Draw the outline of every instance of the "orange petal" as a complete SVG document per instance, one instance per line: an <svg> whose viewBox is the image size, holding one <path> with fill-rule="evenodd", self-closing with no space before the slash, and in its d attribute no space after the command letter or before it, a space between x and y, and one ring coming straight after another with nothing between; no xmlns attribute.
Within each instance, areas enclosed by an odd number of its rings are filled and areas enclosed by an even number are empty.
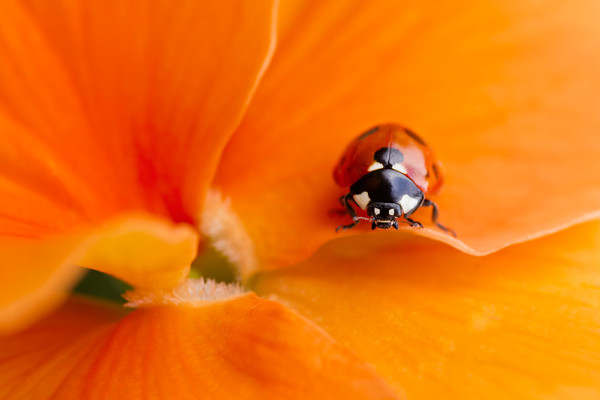
<svg viewBox="0 0 600 400"><path fill-rule="evenodd" d="M433 229L413 232L442 240L472 254L483 254L598 216L600 211L600 155L600 90L600 66L599 3L595 0L579 0L567 3L561 0L506 2L446 1L433 5L392 1L283 3L278 49L244 119L224 153L215 184L232 200L232 205L256 243L256 255L263 269L293 264L305 258L327 240L337 237L334 228L349 221L349 217L331 215L330 210L339 208L338 197L346 191L333 183L332 172L346 144L375 123L396 122L410 127L429 143L443 165L447 184L438 197L442 222L456 230L459 241ZM429 225L430 211L416 214L417 219ZM352 233L369 230L367 223Z"/></svg>
<svg viewBox="0 0 600 400"><path fill-rule="evenodd" d="M18 329L30 323L37 317L53 308L63 299L82 271L76 265L97 269L110 274L141 288L154 289L174 286L187 276L198 247L198 236L195 230L184 224L174 225L167 221L142 215L113 220L98 229L51 239L34 239L16 238L0 240L0 253L2 257L2 267L0 271L0 281L4 283L0 296L0 332Z"/></svg>
<svg viewBox="0 0 600 400"><path fill-rule="evenodd" d="M227 7L217 0L165 2L96 0L81 2L72 0L44 1L3 2L0 17L0 171L0 248L4 249L0 278L11 288L0 296L0 308L17 306L10 303L20 294L29 309L43 295L33 293L42 287L57 289L70 285L73 272L62 272L67 259L107 272L144 287L174 285L189 266L181 261L190 257L189 243L198 241L191 228L177 228L179 234L159 226L146 231L147 223L121 231L110 222L141 211L165 218L164 222L197 222L208 183L212 178L222 148L239 120L273 50L273 3L268 0L244 0ZM89 235L92 228L96 242L93 253L81 258L71 255L80 251L76 245ZM13 237L42 238L21 241ZM0 319L12 320L16 312Z"/></svg>
<svg viewBox="0 0 600 400"><path fill-rule="evenodd" d="M406 235L399 245L397 238L383 233L374 234L368 240L362 235L330 242L308 262L292 269L261 273L257 278L255 288L260 293L272 296L317 322L332 336L355 351L393 385L404 389L408 398L423 399L528 398L595 399L600 397L600 341L598 337L600 320L600 222L591 222L544 238L513 246L486 257L472 257L441 243Z"/></svg>
<svg viewBox="0 0 600 400"><path fill-rule="evenodd" d="M59 217L73 213L83 220L99 220L123 210L139 209L169 217L177 222L196 220L222 148L239 121L273 48L273 5L271 0L245 0L225 8L218 0L167 2L127 1L85 1L61 0L51 4L45 1L31 0L5 4L0 19L0 53L4 55L0 73L0 162L4 178L31 192L28 197L6 185L0 186L3 217L18 232L40 232L25 225L17 230L13 219L26 218L28 223L46 228L69 225ZM41 200L62 206L61 215L45 216L35 207Z"/></svg>
<svg viewBox="0 0 600 400"><path fill-rule="evenodd" d="M279 304L248 294L227 300L178 306L167 305L136 310L120 320L120 310L109 310L104 306L81 300L73 300L59 312L19 335L0 339L0 397L20 398L97 399L196 399L200 398L235 399L283 398L288 399L326 398L353 399L390 399L397 398L370 368L310 323Z"/></svg>

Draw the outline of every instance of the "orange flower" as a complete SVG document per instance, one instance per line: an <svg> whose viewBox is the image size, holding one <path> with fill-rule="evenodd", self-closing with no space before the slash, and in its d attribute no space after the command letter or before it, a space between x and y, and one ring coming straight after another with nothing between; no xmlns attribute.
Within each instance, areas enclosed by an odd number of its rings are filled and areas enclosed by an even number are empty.
<svg viewBox="0 0 600 400"><path fill-rule="evenodd" d="M598 216L600 209L600 141L596 140L600 124L598 80L600 34L596 23L600 8L595 0L502 2L443 2L431 7L400 2L281 2L246 0L228 8L216 1L146 2L48 1L4 2L0 22L0 133L2 253L0 327L8 333L0 341L0 398L258 398L268 393L275 398L434 398L517 397L594 398L600 395L599 293L600 227L595 221L542 237ZM444 222L459 233L455 239L431 227L407 232L367 232L368 227L356 227L347 235L335 235L335 227L345 220L330 213L341 193L330 174L346 143L369 125L390 121L406 124L426 138L444 165L447 185L438 199ZM63 300L79 273L75 265L96 269L125 280L137 288L128 298L138 308L131 312L73 297L61 309L31 324ZM221 251L237 266L244 285L264 298L234 287L186 279L200 241Z"/></svg>

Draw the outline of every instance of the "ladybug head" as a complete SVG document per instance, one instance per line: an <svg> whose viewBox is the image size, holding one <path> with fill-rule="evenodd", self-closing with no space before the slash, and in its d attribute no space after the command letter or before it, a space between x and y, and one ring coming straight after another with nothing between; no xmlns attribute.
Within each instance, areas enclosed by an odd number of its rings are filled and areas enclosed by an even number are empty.
<svg viewBox="0 0 600 400"><path fill-rule="evenodd" d="M398 203L370 202L366 210L372 222L372 229L378 228L383 229L388 229L392 227L398 230L398 221L395 219L403 214Z"/></svg>

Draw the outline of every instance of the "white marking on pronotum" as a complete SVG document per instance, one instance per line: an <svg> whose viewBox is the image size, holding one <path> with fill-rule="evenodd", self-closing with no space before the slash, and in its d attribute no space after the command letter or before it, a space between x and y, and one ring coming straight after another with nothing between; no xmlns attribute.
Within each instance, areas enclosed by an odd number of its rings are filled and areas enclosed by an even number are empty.
<svg viewBox="0 0 600 400"><path fill-rule="evenodd" d="M383 169L384 167L381 163L377 162L374 162L368 169L369 172L380 169Z"/></svg>
<svg viewBox="0 0 600 400"><path fill-rule="evenodd" d="M404 213L404 214L408 214L416 209L419 203L419 199L413 198L406 194L404 195L403 195L399 203Z"/></svg>
<svg viewBox="0 0 600 400"><path fill-rule="evenodd" d="M397 163L393 165L392 168L393 169L404 174L407 174L407 171L403 164Z"/></svg>
<svg viewBox="0 0 600 400"><path fill-rule="evenodd" d="M374 213L375 215L379 215L380 213L380 209L378 208L374 208Z"/></svg>
<svg viewBox="0 0 600 400"><path fill-rule="evenodd" d="M389 215L393 216L395 212L395 210L393 209L389 209L388 214L389 212Z"/></svg>
<svg viewBox="0 0 600 400"><path fill-rule="evenodd" d="M353 195L354 200L361 209L365 210L370 201L370 198L367 191L363 191L363 192L357 195Z"/></svg>

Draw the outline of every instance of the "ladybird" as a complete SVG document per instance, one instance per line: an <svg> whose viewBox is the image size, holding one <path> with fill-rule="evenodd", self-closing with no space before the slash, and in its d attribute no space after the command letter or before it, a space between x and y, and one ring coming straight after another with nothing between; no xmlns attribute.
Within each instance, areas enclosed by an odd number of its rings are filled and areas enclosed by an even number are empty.
<svg viewBox="0 0 600 400"><path fill-rule="evenodd" d="M407 128L397 124L386 124L373 127L351 142L334 171L334 179L339 186L349 188L349 192L341 197L340 201L354 222L347 225L341 225L337 229L350 229L357 225L360 219L366 219L358 216L351 203L366 211L373 228L388 229L392 227L398 230L398 218L402 218L413 227L424 227L421 223L410 218L413 213L421 207L432 207L432 221L438 228L455 236L455 232L438 222L439 207L425 196L437 194L443 183L442 174L433 152L423 139Z"/></svg>

